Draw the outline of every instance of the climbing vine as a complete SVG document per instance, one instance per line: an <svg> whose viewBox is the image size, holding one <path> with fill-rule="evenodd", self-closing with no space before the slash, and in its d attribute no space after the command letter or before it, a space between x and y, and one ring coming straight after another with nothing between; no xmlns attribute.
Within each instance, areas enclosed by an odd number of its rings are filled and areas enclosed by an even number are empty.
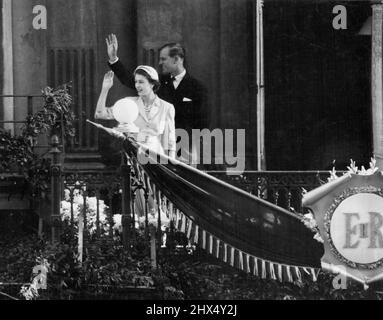
<svg viewBox="0 0 383 320"><path fill-rule="evenodd" d="M31 188L31 196L35 197L38 196L44 197L46 193L49 170L49 159L45 154L37 153L36 148L39 143L39 137L43 135L52 135L56 134L60 136L69 137L74 136L75 132L73 124L74 115L70 108L72 103L72 99L68 91L68 85L63 85L56 88L47 87L42 90L43 104L39 111L31 115L28 115L24 124L19 134L13 135L9 132L4 130L0 130L0 174L12 173L16 173L24 176Z"/></svg>

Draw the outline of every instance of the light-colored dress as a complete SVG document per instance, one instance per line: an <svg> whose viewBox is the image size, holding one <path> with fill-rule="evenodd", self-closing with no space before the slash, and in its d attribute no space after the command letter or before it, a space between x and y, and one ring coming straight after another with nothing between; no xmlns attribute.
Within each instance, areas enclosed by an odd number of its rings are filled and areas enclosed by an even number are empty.
<svg viewBox="0 0 383 320"><path fill-rule="evenodd" d="M139 129L139 132L137 136L137 142L150 149L158 153L164 154L164 151L176 151L175 120L175 110L173 105L163 100L156 96L151 106L149 106L150 111L146 113L145 106L141 97L127 97L137 103L139 114L134 123ZM109 118L113 119L112 107L107 109ZM120 127L125 124L120 123Z"/></svg>
<svg viewBox="0 0 383 320"><path fill-rule="evenodd" d="M139 114L134 123L139 129L139 132L137 136L137 141L144 147L154 151L160 154L164 154L164 151L176 151L175 118L175 110L173 105L163 100L156 96L156 97L151 106L149 106L149 112L146 112L144 103L141 97L127 97L135 101L138 107ZM143 189L136 190L135 207L135 211L140 219L145 216L145 201ZM148 185L149 191L148 204L149 214L153 215L156 211L155 198L151 189ZM109 119L114 119L112 107L107 109ZM119 126L123 127L124 123L120 123Z"/></svg>

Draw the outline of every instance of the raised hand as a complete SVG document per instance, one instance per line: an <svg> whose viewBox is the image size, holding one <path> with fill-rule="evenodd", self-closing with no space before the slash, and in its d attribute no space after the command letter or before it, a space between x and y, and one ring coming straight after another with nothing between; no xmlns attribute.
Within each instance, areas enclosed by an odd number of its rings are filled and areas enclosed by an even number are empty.
<svg viewBox="0 0 383 320"><path fill-rule="evenodd" d="M109 34L107 38L106 37L107 50L109 58L111 62L115 61L117 59L118 43L117 38L115 34Z"/></svg>
<svg viewBox="0 0 383 320"><path fill-rule="evenodd" d="M113 86L113 82L114 74L112 71L110 71L106 73L103 80L102 88L108 90Z"/></svg>

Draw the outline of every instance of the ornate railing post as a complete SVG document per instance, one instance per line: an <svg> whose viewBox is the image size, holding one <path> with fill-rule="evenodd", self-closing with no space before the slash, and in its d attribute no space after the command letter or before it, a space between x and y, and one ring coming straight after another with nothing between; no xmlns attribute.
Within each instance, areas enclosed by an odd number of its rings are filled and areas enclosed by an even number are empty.
<svg viewBox="0 0 383 320"><path fill-rule="evenodd" d="M51 222L52 242L59 242L60 238L61 228L61 217L60 213L61 191L61 174L62 170L60 157L61 153L59 146L59 139L57 135L53 135L51 139L51 148L50 153L52 156L52 160L50 169L51 177Z"/></svg>
<svg viewBox="0 0 383 320"><path fill-rule="evenodd" d="M150 243L150 253L151 265L152 269L157 269L157 245L156 236L157 232L156 228L152 225L149 225Z"/></svg>
<svg viewBox="0 0 383 320"><path fill-rule="evenodd" d="M130 235L129 237L132 228L131 223L131 200L132 202L131 195L131 166L128 162L129 160L122 155L121 169L122 181L122 211L121 222L122 226L123 244L125 248L129 248Z"/></svg>

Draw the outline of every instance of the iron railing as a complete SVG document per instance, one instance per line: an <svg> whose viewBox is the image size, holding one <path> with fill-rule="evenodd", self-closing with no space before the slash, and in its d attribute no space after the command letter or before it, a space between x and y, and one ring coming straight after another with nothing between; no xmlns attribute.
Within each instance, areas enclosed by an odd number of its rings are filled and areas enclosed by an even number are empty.
<svg viewBox="0 0 383 320"><path fill-rule="evenodd" d="M109 222L113 221L113 215L120 214L124 216L129 215L128 219L130 224L134 225L138 223L138 219L136 209L133 204L139 192L143 193L144 198L146 202L144 204L146 213L144 226L148 227L148 184L134 167L125 165L118 170L90 171L64 170L62 173L62 190L66 192L67 196L67 200L71 203L71 222L74 223L73 210L73 201L76 191L82 196L86 205L86 198L90 197L95 198L97 203L96 226L96 234L100 235L100 209L98 205L102 200L108 208ZM304 192L309 191L325 183L330 174L326 171L247 171L238 176L228 175L224 172L212 171L207 171L207 173L261 198L281 207L293 212L303 213L303 208L301 203ZM123 179L130 181L129 190L125 190ZM84 207L83 205L84 217L86 219L85 204ZM112 231L110 228L110 235L112 238ZM156 219L161 220L160 215ZM344 172L337 172L340 175Z"/></svg>
<svg viewBox="0 0 383 320"><path fill-rule="evenodd" d="M0 95L0 99L9 98L13 98L13 99L17 98L26 99L27 110L27 114L29 115L33 114L33 99L38 98L42 98L42 97L41 93L40 95ZM23 123L26 121L10 121L2 120L1 119L0 124L7 123Z"/></svg>
<svg viewBox="0 0 383 320"><path fill-rule="evenodd" d="M327 182L331 174L327 171L321 171L246 171L240 175L228 175L222 171L208 171L208 173L246 191L247 192L266 200L274 204L284 208L290 211L303 212L302 203L302 197L305 192L314 189ZM344 171L338 171L337 175L342 175Z"/></svg>
<svg viewBox="0 0 383 320"><path fill-rule="evenodd" d="M164 234L169 235L161 230L162 221L164 211L172 222L176 218L177 213L170 202L165 197L155 196L155 199L150 199L149 193L156 195L161 194L152 189L156 186L148 184L148 178L137 166L134 162L130 162L124 159L121 166L118 170L92 171L70 171L63 169L61 173L60 191L62 195L60 201L64 200L63 194L66 194L66 200L70 207L70 222L73 232L78 232L79 218L84 226L83 246L91 245L88 240L100 238L103 222L102 215L108 226L107 235L112 240L114 236L113 226L115 216L120 215L121 223L122 241L127 248L135 233L134 228L140 225L144 228L145 236L149 243L155 237L157 244L153 246L157 248L164 243ZM228 175L224 172L212 171L207 171L207 173L281 207L299 213L303 213L301 202L304 189L309 191L325 183L330 175L328 171L248 171L239 176ZM141 198L144 216L139 217L136 211L137 207L137 198ZM89 204L92 200L95 205L93 217L89 217ZM156 221L156 230L149 230L149 220ZM155 201L157 205L156 211L150 212L150 201ZM80 202L81 213L75 218L75 207ZM93 219L94 225L89 227L88 219ZM93 228L92 234L85 227ZM52 163L52 168L61 164ZM61 221L60 212L56 217ZM53 184L51 190L56 190Z"/></svg>

